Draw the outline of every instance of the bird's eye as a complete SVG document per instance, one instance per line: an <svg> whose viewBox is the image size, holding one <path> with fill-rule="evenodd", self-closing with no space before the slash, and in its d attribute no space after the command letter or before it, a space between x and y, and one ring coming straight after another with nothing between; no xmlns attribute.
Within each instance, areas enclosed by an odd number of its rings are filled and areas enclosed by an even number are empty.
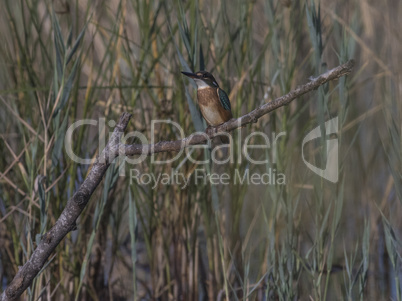
<svg viewBox="0 0 402 301"><path fill-rule="evenodd" d="M206 74L203 74L203 78L206 78L207 77Z"/></svg>

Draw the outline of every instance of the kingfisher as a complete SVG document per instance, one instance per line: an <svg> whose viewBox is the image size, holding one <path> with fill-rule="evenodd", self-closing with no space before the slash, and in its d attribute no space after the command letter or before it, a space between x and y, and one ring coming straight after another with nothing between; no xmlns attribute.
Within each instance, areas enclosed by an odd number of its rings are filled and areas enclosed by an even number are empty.
<svg viewBox="0 0 402 301"><path fill-rule="evenodd" d="M199 106L203 117L206 121L209 127L214 127L224 123L232 118L231 106L229 98L224 90L220 88L217 82L211 73L204 71L199 71L195 73L185 72L181 72L185 75L193 79L197 85L197 97Z"/></svg>

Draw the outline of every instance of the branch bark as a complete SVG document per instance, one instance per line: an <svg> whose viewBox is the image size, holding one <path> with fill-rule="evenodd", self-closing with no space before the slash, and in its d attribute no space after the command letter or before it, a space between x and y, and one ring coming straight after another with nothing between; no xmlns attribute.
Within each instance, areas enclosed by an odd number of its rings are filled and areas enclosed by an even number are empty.
<svg viewBox="0 0 402 301"><path fill-rule="evenodd" d="M352 70L355 62L351 60L313 79L308 83L293 90L287 94L261 106L247 114L237 119L233 119L215 128L212 133L195 133L181 140L171 141L163 141L155 144L141 145L138 144L126 145L119 142L129 122L131 115L127 113L122 114L107 145L95 162L90 172L78 190L67 203L65 208L54 226L44 235L29 259L19 270L13 280L0 297L0 301L16 300L26 289L41 270L51 254L62 240L68 233L76 228L76 220L82 212L87 204L91 196L101 181L111 162L119 155L135 155L177 151L189 146L202 143L222 132L228 132L247 124L257 121L259 118L280 107L288 104L295 99L309 92L330 81L349 74Z"/></svg>

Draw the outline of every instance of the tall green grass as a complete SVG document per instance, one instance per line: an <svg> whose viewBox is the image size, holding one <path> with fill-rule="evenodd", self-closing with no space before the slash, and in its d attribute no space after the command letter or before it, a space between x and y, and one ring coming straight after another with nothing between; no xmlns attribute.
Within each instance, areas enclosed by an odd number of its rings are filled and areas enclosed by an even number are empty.
<svg viewBox="0 0 402 301"><path fill-rule="evenodd" d="M191 149L191 157L209 162L199 166L183 156L169 164L154 164L151 157L136 165L117 163L112 166L77 223L77 229L67 236L23 297L30 300L74 299L79 300L153 299L166 300L340 300L401 300L401 235L400 228L402 192L400 70L399 3L388 1L376 8L367 2L352 1L335 3L328 1L110 1L69 3L27 0L20 2L6 0L0 13L0 135L0 246L0 279L4 290L18 270L29 258L37 243L59 216L68 200L86 176L90 166L75 163L65 153L64 138L67 128L77 120L106 118L105 129L83 125L73 135L73 151L81 157L96 158L99 139L108 139L109 120L116 120L123 110L134 114L127 131L137 131L150 138L152 120L172 120L182 126L186 136L206 127L197 109L195 87L180 71L210 70L230 97L234 116L238 117L308 81L319 74L351 58L358 61L353 74L330 83L261 119L233 133L235 158L240 155L241 142L251 133L261 131L267 134L271 141L270 149L250 151L255 160L268 160L262 165L251 164L245 159L220 166L210 163L210 150ZM178 172L194 178L197 168L207 172L260 174L274 171L286 175L286 185L247 185L230 181L229 185L196 184L193 180L183 189L178 185L140 185L129 180L131 169L154 174ZM336 137L323 137L305 146L308 162L325 167L327 139L339 139L339 181L334 184L314 174L302 161L302 141L309 131L325 122L337 116L339 129ZM181 139L178 129L166 123L155 125L155 141ZM177 154L161 153L154 156L157 161L172 158ZM249 143L264 144L262 136L255 136ZM126 143L140 143L138 139L129 138Z"/></svg>

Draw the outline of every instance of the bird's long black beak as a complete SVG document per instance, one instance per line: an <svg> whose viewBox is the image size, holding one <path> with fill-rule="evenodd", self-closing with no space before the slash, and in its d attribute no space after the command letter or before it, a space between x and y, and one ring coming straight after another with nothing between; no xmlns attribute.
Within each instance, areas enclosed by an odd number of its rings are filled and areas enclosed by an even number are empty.
<svg viewBox="0 0 402 301"><path fill-rule="evenodd" d="M198 76L196 74L188 72L184 72L182 71L181 73L189 77L195 79L193 78L198 78Z"/></svg>

